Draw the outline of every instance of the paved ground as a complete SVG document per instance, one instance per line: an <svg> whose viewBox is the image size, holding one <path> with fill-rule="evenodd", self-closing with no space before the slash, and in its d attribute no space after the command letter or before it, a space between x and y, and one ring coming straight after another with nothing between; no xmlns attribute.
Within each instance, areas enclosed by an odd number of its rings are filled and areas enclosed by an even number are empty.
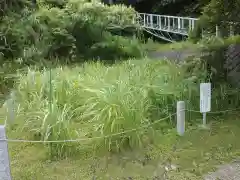
<svg viewBox="0 0 240 180"><path fill-rule="evenodd" d="M230 164L228 164L222 165L218 167L217 171L210 173L204 177L204 180L240 180L240 159Z"/></svg>
<svg viewBox="0 0 240 180"><path fill-rule="evenodd" d="M180 62L178 61L183 60L190 56L196 56L198 53L198 57L200 54L193 50L189 50L185 49L187 50L176 50L164 51L160 52L162 51L156 51L150 52L148 53L148 57L155 59L155 58L159 59L160 58L166 58L172 60L176 62Z"/></svg>

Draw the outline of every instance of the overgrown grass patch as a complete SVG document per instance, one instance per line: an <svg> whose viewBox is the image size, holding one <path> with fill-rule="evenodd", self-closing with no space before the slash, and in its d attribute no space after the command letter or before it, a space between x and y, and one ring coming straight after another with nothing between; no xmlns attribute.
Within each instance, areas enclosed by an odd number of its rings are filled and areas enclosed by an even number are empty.
<svg viewBox="0 0 240 180"><path fill-rule="evenodd" d="M27 74L19 74L19 80L13 92L13 101L17 110L15 123L21 123L19 127L21 131L28 132L28 137L34 140L48 140L81 139L91 139L86 141L71 143L67 142L45 144L49 149L50 155L54 157L61 157L76 153L79 147L92 147L96 150L103 149L110 151L120 151L127 148L131 148L142 147L144 143L142 139L151 138L156 130L164 130L175 125L174 116L169 116L177 110L175 108L177 100L188 99L188 105L191 106L195 103L194 99L199 89L189 80L185 79L184 73L181 68L166 61L153 61L146 59L142 61L132 60L111 66L108 66L101 63L86 63L79 67L71 68L65 67L61 67L51 70L51 78L49 69L39 71L29 70ZM169 117L166 120L158 123L159 119Z"/></svg>
<svg viewBox="0 0 240 180"><path fill-rule="evenodd" d="M182 139L178 137L174 128L176 116L169 116L176 111L176 102L183 99L187 105L187 109L198 110L199 106L199 82L204 81L198 77L189 77L183 68L167 61L156 61L144 59L142 60L131 60L109 66L99 62L95 63L86 63L80 66L72 67L62 67L38 71L30 68L27 73L17 74L18 80L11 94L0 111L1 120L7 116L7 130L8 138L15 139L42 140L53 141L71 139L80 139L82 141L38 144L30 143L9 143L13 177L20 180L37 179L90 179L96 177L105 179L112 178L130 177L137 179L145 179L160 176L164 169L165 164L170 161L180 166L180 172L170 172L169 176L180 179L182 178L199 179L202 174L212 169L215 165L239 156L237 139L239 130L238 121L216 117L216 114L208 117L208 122L212 119L210 131L200 131L195 128L195 124L200 123L201 114L196 112L186 112L187 127L188 131ZM233 93L233 97L225 95L230 93L229 87L224 85L219 89L213 89L212 111L225 110L229 106L234 107L238 101L237 93ZM10 99L14 104L16 116L7 113L7 103ZM169 117L163 121L158 121L165 117ZM104 157L100 155L103 151Z"/></svg>

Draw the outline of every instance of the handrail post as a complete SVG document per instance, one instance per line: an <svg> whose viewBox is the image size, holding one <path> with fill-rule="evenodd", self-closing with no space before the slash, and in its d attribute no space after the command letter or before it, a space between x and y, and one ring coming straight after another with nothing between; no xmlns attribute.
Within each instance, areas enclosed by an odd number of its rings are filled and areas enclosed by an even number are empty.
<svg viewBox="0 0 240 180"><path fill-rule="evenodd" d="M181 18L181 28L184 29L184 20L185 19Z"/></svg>
<svg viewBox="0 0 240 180"><path fill-rule="evenodd" d="M168 29L170 32L170 17L168 15Z"/></svg>
<svg viewBox="0 0 240 180"><path fill-rule="evenodd" d="M162 20L160 15L159 18L159 28L162 29Z"/></svg>
<svg viewBox="0 0 240 180"><path fill-rule="evenodd" d="M191 30L193 31L195 27L195 20L193 18L192 23L192 29Z"/></svg>
<svg viewBox="0 0 240 180"><path fill-rule="evenodd" d="M181 30L181 26L180 17L178 17L177 21L178 19L178 30Z"/></svg>
<svg viewBox="0 0 240 180"><path fill-rule="evenodd" d="M175 29L175 18L171 18L173 19L173 29Z"/></svg>
<svg viewBox="0 0 240 180"><path fill-rule="evenodd" d="M150 18L150 24L153 29L153 15L151 13Z"/></svg>
<svg viewBox="0 0 240 180"><path fill-rule="evenodd" d="M188 32L190 31L191 27L191 20L189 19Z"/></svg>
<svg viewBox="0 0 240 180"><path fill-rule="evenodd" d="M146 18L146 13L145 15L144 13L143 18L144 24L143 22L145 28L146 24L145 25Z"/></svg>

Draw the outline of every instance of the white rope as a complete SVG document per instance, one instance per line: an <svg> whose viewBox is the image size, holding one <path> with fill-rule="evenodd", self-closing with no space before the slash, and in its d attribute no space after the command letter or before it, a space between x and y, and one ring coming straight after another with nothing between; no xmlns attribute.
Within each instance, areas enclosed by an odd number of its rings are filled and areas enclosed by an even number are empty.
<svg viewBox="0 0 240 180"><path fill-rule="evenodd" d="M138 128L132 129L125 131L108 135L104 136L101 136L89 138L81 138L77 139L63 140L52 140L48 141L40 140L33 140L15 139L0 139L0 141L15 142L32 143L59 143L74 142L87 141L99 139L112 137L136 131L140 129L146 128L153 125L165 120L177 114L178 113L174 113L164 118L154 121L154 122L147 125L142 126Z"/></svg>
<svg viewBox="0 0 240 180"><path fill-rule="evenodd" d="M236 111L240 110L240 108L234 108L236 109L232 109L217 111L212 111L206 112L209 114L217 114L224 113L232 111ZM194 110L185 109L186 111L193 112L202 113L200 111Z"/></svg>
<svg viewBox="0 0 240 180"><path fill-rule="evenodd" d="M174 113L164 118L157 120L154 122L147 125L142 126L138 128L132 129L125 131L108 135L104 136L101 136L89 138L69 139L70 140L51 140L47 141L41 140L34 140L16 139L0 139L0 141L15 142L32 143L59 143L76 142L87 141L99 139L112 137L128 133L136 131L140 129L147 128L150 126L151 126L167 119L177 114L178 113ZM234 108L236 109L231 109L219 111L211 111L207 113L209 114L214 114L225 113L227 112L240 110L240 108ZM182 111L185 111L201 113L200 111L194 110L193 110L186 109ZM5 125L3 126L6 126L6 122L5 120ZM157 109L156 107L155 109Z"/></svg>

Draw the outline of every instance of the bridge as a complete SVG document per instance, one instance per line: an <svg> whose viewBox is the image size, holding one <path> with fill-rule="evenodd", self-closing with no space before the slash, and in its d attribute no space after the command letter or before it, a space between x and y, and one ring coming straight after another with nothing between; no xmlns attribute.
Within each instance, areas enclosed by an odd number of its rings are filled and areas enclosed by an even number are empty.
<svg viewBox="0 0 240 180"><path fill-rule="evenodd" d="M138 13L138 17L133 21L137 21L137 25L138 24L147 32L159 38L169 42L175 42L174 37L179 36L183 38L187 38L188 37L190 32L194 30L194 28L196 28L197 21L199 20L198 18L184 17L173 16L165 15L152 14L142 13ZM229 27L227 28L227 32L225 36L230 36L234 35L234 30L232 26L233 23L229 22ZM219 28L216 24L216 28L214 31L214 36L215 36L219 37L221 33L220 32ZM207 32L203 30L202 29L202 33L206 34Z"/></svg>
<svg viewBox="0 0 240 180"><path fill-rule="evenodd" d="M170 42L174 42L173 37L175 35L179 35L184 37L188 37L189 33L189 32L193 31L196 26L198 20L197 18L185 17L172 16L164 15L153 14L139 13L139 18L138 16L137 22L144 30L153 35L159 38Z"/></svg>

